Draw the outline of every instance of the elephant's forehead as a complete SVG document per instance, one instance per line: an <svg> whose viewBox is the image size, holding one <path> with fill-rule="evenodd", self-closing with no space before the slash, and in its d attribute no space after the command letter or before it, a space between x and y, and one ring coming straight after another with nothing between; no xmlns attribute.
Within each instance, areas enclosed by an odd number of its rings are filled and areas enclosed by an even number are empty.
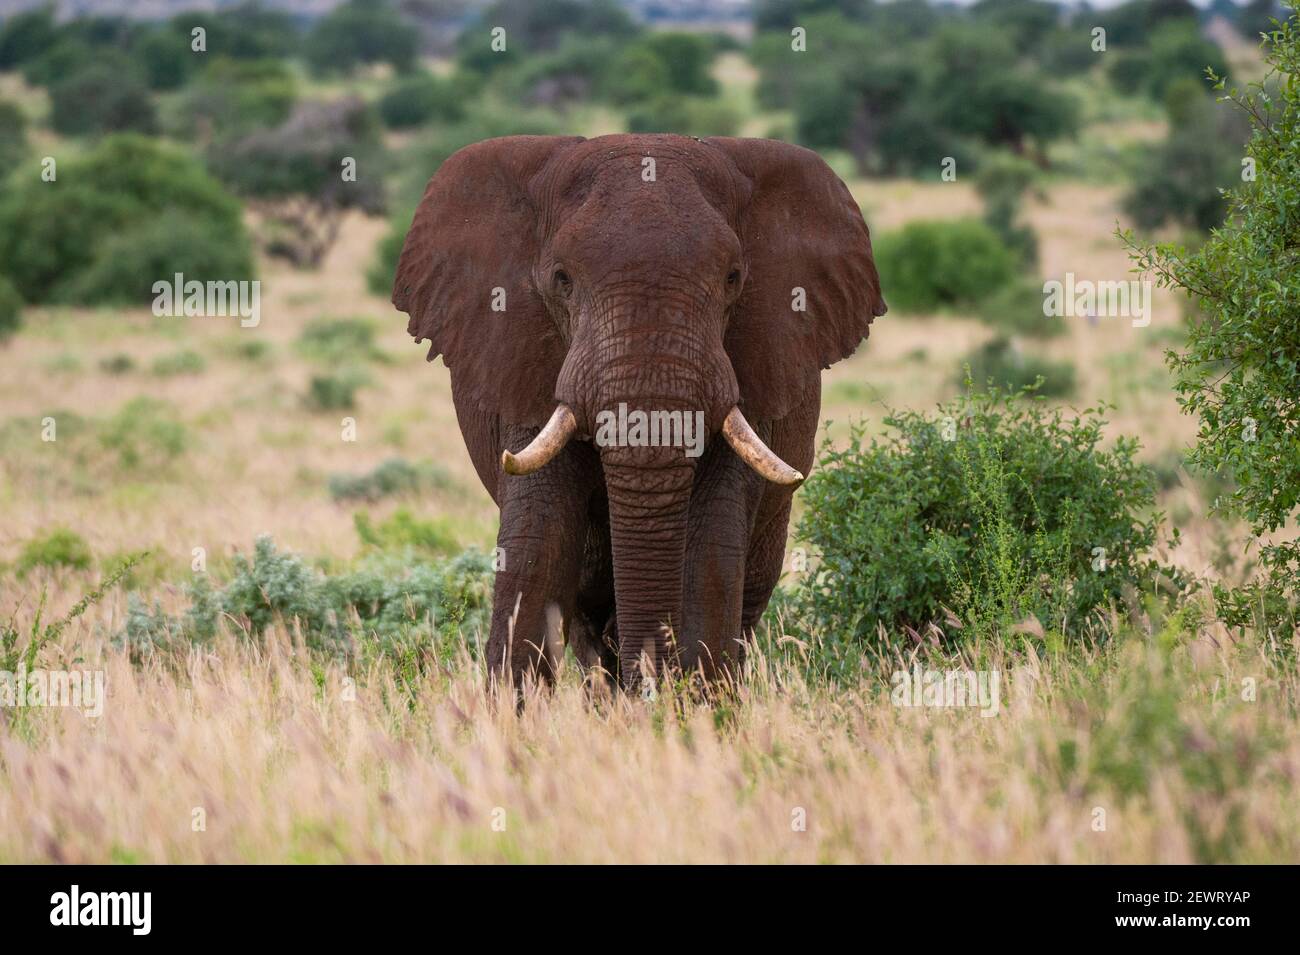
<svg viewBox="0 0 1300 955"><path fill-rule="evenodd" d="M576 205L563 214L554 241L554 250L562 256L571 256L586 263L590 278L601 272L629 273L638 266L658 270L674 264L685 269L721 267L722 261L735 258L740 248L735 233L720 211L706 199L693 181L683 182L680 187L668 182L614 181L602 176Z"/></svg>
<svg viewBox="0 0 1300 955"><path fill-rule="evenodd" d="M638 204L642 205L689 206L703 200L723 214L724 218L731 218L737 204L735 177L724 156L711 146L694 138L672 135L628 135L602 137L584 142L568 152L553 171L549 192L570 209L596 201L604 205Z"/></svg>

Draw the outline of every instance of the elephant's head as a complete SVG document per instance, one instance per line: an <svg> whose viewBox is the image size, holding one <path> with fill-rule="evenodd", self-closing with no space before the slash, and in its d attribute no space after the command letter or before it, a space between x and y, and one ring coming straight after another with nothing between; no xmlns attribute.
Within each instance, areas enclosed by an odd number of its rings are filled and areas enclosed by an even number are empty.
<svg viewBox="0 0 1300 955"><path fill-rule="evenodd" d="M505 454L501 467L510 475L540 469L572 439L598 438L601 415L619 410L697 414L709 436L720 433L743 460L769 481L793 485L803 477L769 450L747 422L778 419L815 396L821 369L852 353L884 306L866 224L846 187L814 152L774 141L626 135L593 139L519 136L486 141L462 150L445 162L429 184L402 251L392 301L410 316L408 331L445 359L458 397L503 420L543 428L529 447ZM660 646L662 626L680 618L686 522L696 459L680 447L636 447L597 440L609 496L619 634L625 663L636 660L642 650Z"/></svg>

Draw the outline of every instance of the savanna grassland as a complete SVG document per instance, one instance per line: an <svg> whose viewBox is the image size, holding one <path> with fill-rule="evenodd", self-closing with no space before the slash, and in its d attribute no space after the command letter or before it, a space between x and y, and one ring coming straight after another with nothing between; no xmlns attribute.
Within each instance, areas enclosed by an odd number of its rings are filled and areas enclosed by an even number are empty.
<svg viewBox="0 0 1300 955"><path fill-rule="evenodd" d="M477 481L455 421L446 369L406 337L406 319L366 284L385 219L351 211L319 269L301 270L261 255L261 325L240 329L237 318L156 318L146 309L34 306L0 354L0 618L10 621L4 661L44 667L103 669L108 694L98 719L67 708L0 709L0 862L1288 862L1300 858L1300 737L1296 633L1227 629L1203 602L1197 614L1146 607L1074 642L1028 626L951 644L909 633L891 634L848 675L818 668L821 645L837 635L787 633L779 616L759 636L745 682L705 699L693 686L665 685L654 700L610 698L587 687L571 659L554 691L532 693L520 713L488 699L478 658L488 577L469 575L450 584L464 613L343 654L312 646L298 620L256 622L218 613L205 641L173 641L170 621L193 607L195 569L218 583L251 579L246 561L262 534L299 561L283 573L382 574L386 559L443 565L465 551L491 551L497 511ZM1156 289L1149 327L1120 318L1068 318L1063 334L1031 346L1037 355L1074 364L1075 387L1058 405L1109 403L1107 435L1136 435L1160 477L1158 503L1182 541L1161 533L1160 554L1193 578L1234 581L1247 571L1244 529L1209 513L1219 485L1180 466L1196 424L1180 414L1162 354L1184 339L1183 301ZM842 446L854 421L877 433L886 407L929 409L959 392L962 360L996 333L961 309L914 314L893 309L855 355L823 375L823 435ZM1125 279L1131 263L1114 230L1128 225L1121 184L1081 173L1068 154L1160 139L1162 113L1119 103L1094 107L1076 140L1054 146L1065 161L1023 208L1038 241L1038 272ZM970 183L857 177L848 181L875 235L917 220L977 216L982 202ZM894 706L889 674L916 666L1000 673L999 710ZM781 120L754 105L755 71L738 52L720 56L712 71L754 135ZM595 107L573 114L574 131L589 135L622 130L617 112ZM43 95L9 75L6 88L40 116Z"/></svg>

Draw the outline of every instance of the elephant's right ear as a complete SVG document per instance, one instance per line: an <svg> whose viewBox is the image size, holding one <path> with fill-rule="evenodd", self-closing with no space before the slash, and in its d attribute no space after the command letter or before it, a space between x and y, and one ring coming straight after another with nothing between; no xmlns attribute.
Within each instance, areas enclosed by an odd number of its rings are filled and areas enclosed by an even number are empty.
<svg viewBox="0 0 1300 955"><path fill-rule="evenodd" d="M532 271L538 253L539 225L528 184L561 151L581 141L581 137L515 136L483 141L460 150L444 162L429 182L406 238L399 261L392 296L393 305L409 315L408 332L418 341L430 341L429 360L441 353L458 395L514 423L542 425L554 411L554 388L564 357L564 345L533 285Z"/></svg>

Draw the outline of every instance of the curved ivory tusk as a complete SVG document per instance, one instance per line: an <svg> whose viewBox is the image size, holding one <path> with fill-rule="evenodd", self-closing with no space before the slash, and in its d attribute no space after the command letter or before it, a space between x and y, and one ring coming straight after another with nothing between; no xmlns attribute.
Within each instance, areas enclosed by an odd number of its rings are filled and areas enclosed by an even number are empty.
<svg viewBox="0 0 1300 955"><path fill-rule="evenodd" d="M733 450L759 475L776 484L789 486L801 483L805 476L787 464L768 448L752 429L738 407L733 407L723 422L722 433Z"/></svg>
<svg viewBox="0 0 1300 955"><path fill-rule="evenodd" d="M507 450L503 451L501 461L504 472L514 475L526 475L539 469L552 460L564 447L577 430L576 420L571 410L564 404L559 404L548 422L526 448L516 454Z"/></svg>

